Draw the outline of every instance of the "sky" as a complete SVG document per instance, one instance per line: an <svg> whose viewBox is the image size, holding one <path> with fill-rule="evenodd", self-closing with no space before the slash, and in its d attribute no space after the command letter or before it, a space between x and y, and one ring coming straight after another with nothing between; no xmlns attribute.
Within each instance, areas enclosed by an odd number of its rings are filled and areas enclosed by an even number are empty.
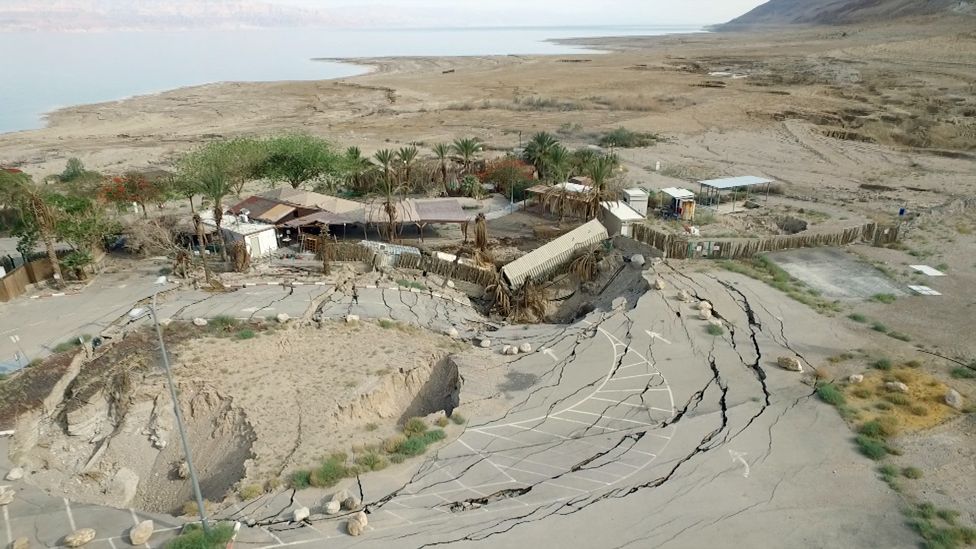
<svg viewBox="0 0 976 549"><path fill-rule="evenodd" d="M603 25L706 24L725 22L738 16L761 4L766 0L359 0L264 0L272 3L323 9L331 12L337 11L360 17L374 16L376 21L390 21L397 25L426 26L461 25L465 26L522 25L528 26Z"/></svg>

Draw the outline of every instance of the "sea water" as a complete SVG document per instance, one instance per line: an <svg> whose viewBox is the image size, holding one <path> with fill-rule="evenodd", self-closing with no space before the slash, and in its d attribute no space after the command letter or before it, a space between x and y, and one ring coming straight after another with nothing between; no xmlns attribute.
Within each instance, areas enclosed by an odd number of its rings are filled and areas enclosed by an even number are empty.
<svg viewBox="0 0 976 549"><path fill-rule="evenodd" d="M0 34L0 133L43 127L44 114L61 107L114 100L187 86L226 81L316 80L349 77L367 70L361 66L313 59L401 56L454 56L580 53L586 50L546 40L575 37L654 35L697 32L701 27L681 26L606 26L598 27L551 27L363 30L296 29L263 29L204 31L10 32Z"/></svg>

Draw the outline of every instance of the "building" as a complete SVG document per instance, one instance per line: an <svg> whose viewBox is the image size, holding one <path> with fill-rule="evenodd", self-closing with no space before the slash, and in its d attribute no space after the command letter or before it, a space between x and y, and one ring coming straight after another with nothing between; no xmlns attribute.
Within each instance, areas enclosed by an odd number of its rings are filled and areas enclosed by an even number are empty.
<svg viewBox="0 0 976 549"><path fill-rule="evenodd" d="M662 207L667 215L683 220L690 221L694 221L696 206L696 199L695 195L692 191L682 188L671 187L665 188L660 191L666 198L661 201Z"/></svg>
<svg viewBox="0 0 976 549"><path fill-rule="evenodd" d="M646 218L625 202L621 201L609 201L601 203L602 220L610 237L620 235L628 237L632 237L632 229L633 225L641 225Z"/></svg>
<svg viewBox="0 0 976 549"><path fill-rule="evenodd" d="M768 200L770 186L774 181L770 179L753 176L733 177L700 181L700 192L702 205L708 207L717 207L728 198L728 191L732 191L731 204L733 213L740 192L744 193L744 200L748 201L750 190L757 187L761 190L764 186L766 198Z"/></svg>
<svg viewBox="0 0 976 549"><path fill-rule="evenodd" d="M527 280L540 280L550 275L563 265L571 260L581 251L587 249L600 243L608 238L608 231L598 220L591 220L570 232L547 243L502 267L501 272L504 282L513 289L522 287Z"/></svg>
<svg viewBox="0 0 976 549"><path fill-rule="evenodd" d="M244 241L247 250L254 259L266 256L278 249L278 243L276 227L270 224L250 220L244 214L238 215L228 214L223 217L220 228L229 252L235 241ZM201 215L201 219L205 227L216 229L216 224L213 219L212 213L208 212Z"/></svg>
<svg viewBox="0 0 976 549"><path fill-rule="evenodd" d="M638 188L632 188L630 189L624 189L621 194L622 200L635 211L645 217L647 216L649 197L648 193L642 189Z"/></svg>

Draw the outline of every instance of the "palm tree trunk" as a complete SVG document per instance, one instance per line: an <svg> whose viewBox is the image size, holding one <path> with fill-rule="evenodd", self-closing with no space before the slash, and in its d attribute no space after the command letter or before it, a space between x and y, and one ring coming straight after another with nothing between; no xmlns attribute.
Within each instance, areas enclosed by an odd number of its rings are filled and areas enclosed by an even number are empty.
<svg viewBox="0 0 976 549"><path fill-rule="evenodd" d="M57 288L64 288L64 283L62 273L56 251L54 238L52 233L47 229L42 227L41 230L44 243L49 261L52 265L54 281Z"/></svg>
<svg viewBox="0 0 976 549"><path fill-rule="evenodd" d="M442 181L444 188L445 196L450 196L450 193L448 185L448 172L446 163L442 161L441 164Z"/></svg>
<svg viewBox="0 0 976 549"><path fill-rule="evenodd" d="M196 212L195 207L193 202L193 198L194 197L190 196L186 198L188 198L191 209L191 214L195 214Z"/></svg>
<svg viewBox="0 0 976 549"><path fill-rule="evenodd" d="M208 285L212 285L211 272L206 257L205 252L206 242L202 222L198 214L193 216L193 217L197 235L200 246L200 254L202 263L205 273L205 278Z"/></svg>

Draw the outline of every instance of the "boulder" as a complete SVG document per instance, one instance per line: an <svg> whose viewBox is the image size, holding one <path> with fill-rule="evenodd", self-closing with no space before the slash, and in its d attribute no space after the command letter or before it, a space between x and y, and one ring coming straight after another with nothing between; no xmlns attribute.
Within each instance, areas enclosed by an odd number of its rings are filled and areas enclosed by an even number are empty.
<svg viewBox="0 0 976 549"><path fill-rule="evenodd" d="M957 410L962 410L964 406L964 400L962 396L959 392L954 389L949 389L944 396L944 400L947 405Z"/></svg>
<svg viewBox="0 0 976 549"><path fill-rule="evenodd" d="M777 365L786 370L790 371L799 372L803 372L802 364L798 357L792 356L781 356L777 358Z"/></svg>
<svg viewBox="0 0 976 549"><path fill-rule="evenodd" d="M710 309L701 309L699 312L699 316L701 320L708 320L712 318L712 310Z"/></svg>
<svg viewBox="0 0 976 549"><path fill-rule="evenodd" d="M323 508L325 514L330 515L334 515L340 512L341 508L341 502L332 500L326 503Z"/></svg>
<svg viewBox="0 0 976 549"><path fill-rule="evenodd" d="M638 268L642 268L646 262L644 256L640 254L636 254L630 257L631 264Z"/></svg>
<svg viewBox="0 0 976 549"><path fill-rule="evenodd" d="M508 354L511 355L518 355L520 351L518 346L512 345L514 346L511 346Z"/></svg>
<svg viewBox="0 0 976 549"><path fill-rule="evenodd" d="M196 326L198 327L202 327L207 326L208 322L206 319L197 317L193 319L192 323Z"/></svg>
<svg viewBox="0 0 976 549"><path fill-rule="evenodd" d="M304 506L295 509L293 513L293 522L301 522L309 518L310 514L310 509Z"/></svg>
<svg viewBox="0 0 976 549"><path fill-rule="evenodd" d="M172 323L172 319L170 318L164 318L159 321L159 324L164 327L168 326Z"/></svg>
<svg viewBox="0 0 976 549"><path fill-rule="evenodd" d="M76 531L64 538L64 545L67 547L80 547L92 541L96 536L96 530L89 528L83 528Z"/></svg>
<svg viewBox="0 0 976 549"><path fill-rule="evenodd" d="M455 284L454 281L450 280L448 280L446 285L447 285L448 288L455 288Z"/></svg>
<svg viewBox="0 0 976 549"><path fill-rule="evenodd" d="M285 323L289 321L290 320L290 316L286 313L280 313L275 316L278 323Z"/></svg>
<svg viewBox="0 0 976 549"><path fill-rule="evenodd" d="M130 543L135 546L142 545L148 542L154 531L154 522L151 520L145 520L134 526L129 531L129 535Z"/></svg>
<svg viewBox="0 0 976 549"><path fill-rule="evenodd" d="M11 549L30 549L30 542L28 538L25 537L21 537L14 540L11 545Z"/></svg>
<svg viewBox="0 0 976 549"><path fill-rule="evenodd" d="M525 342L520 345L519 346L519 351L522 353L529 353L532 351L532 347L530 343Z"/></svg>
<svg viewBox="0 0 976 549"><path fill-rule="evenodd" d="M685 290L679 290L677 294L677 298L679 301L686 302L690 300L691 298L690 293Z"/></svg>
<svg viewBox="0 0 976 549"><path fill-rule="evenodd" d="M349 494L347 490L341 490L332 495L331 501L338 502L341 506L342 501L343 501L349 497Z"/></svg>
<svg viewBox="0 0 976 549"><path fill-rule="evenodd" d="M489 348L491 345L490 339L484 338L480 340L480 347L483 348Z"/></svg>
<svg viewBox="0 0 976 549"><path fill-rule="evenodd" d="M454 339L458 339L460 336L459 332L456 328L452 327L447 331L446 335L451 338Z"/></svg>
<svg viewBox="0 0 976 549"><path fill-rule="evenodd" d="M342 502L342 509L350 511L358 509L361 505L361 501L357 496L351 496L346 498Z"/></svg>
<svg viewBox="0 0 976 549"><path fill-rule="evenodd" d="M621 310L626 307L628 302L626 297L617 297L612 300L611 305L612 310Z"/></svg>
<svg viewBox="0 0 976 549"><path fill-rule="evenodd" d="M703 300L698 303L698 309L701 310L707 309L709 310L714 309L712 305L709 301Z"/></svg>
<svg viewBox="0 0 976 549"><path fill-rule="evenodd" d="M715 318L712 318L708 319L708 324L720 327L724 327L724 322L720 319Z"/></svg>
<svg viewBox="0 0 976 549"><path fill-rule="evenodd" d="M348 323L355 323L360 321L360 317L358 315L354 315L350 314L345 317L345 322Z"/></svg>
<svg viewBox="0 0 976 549"><path fill-rule="evenodd" d="M346 525L347 533L351 536L359 536L364 532L364 528L358 521L350 519L351 520L347 520Z"/></svg>
<svg viewBox="0 0 976 549"><path fill-rule="evenodd" d="M663 290L667 287L665 283L662 279L659 278L655 279L653 286L655 290Z"/></svg>
<svg viewBox="0 0 976 549"><path fill-rule="evenodd" d="M512 345L506 345L502 348L501 353L501 354L506 355L510 354L511 346Z"/></svg>
<svg viewBox="0 0 976 549"><path fill-rule="evenodd" d="M864 381L864 376L861 374L854 374L850 376L849 375L848 381L849 383L854 384L858 384Z"/></svg>
<svg viewBox="0 0 976 549"><path fill-rule="evenodd" d="M24 476L24 470L19 467L15 467L9 471L5 477L5 480L10 481L16 481L22 479Z"/></svg>
<svg viewBox="0 0 976 549"><path fill-rule="evenodd" d="M176 469L176 475L181 479L187 479L189 476L189 465L185 460L180 462Z"/></svg>
<svg viewBox="0 0 976 549"><path fill-rule="evenodd" d="M899 382L885 382L885 389L889 391L904 393L909 393L909 388L905 383Z"/></svg>
<svg viewBox="0 0 976 549"><path fill-rule="evenodd" d="M368 524L368 518L365 512L361 511L353 515L350 519L359 523L364 529Z"/></svg>
<svg viewBox="0 0 976 549"><path fill-rule="evenodd" d="M8 505L13 501L15 495L15 491L9 491L4 488L0 488L0 507Z"/></svg>

